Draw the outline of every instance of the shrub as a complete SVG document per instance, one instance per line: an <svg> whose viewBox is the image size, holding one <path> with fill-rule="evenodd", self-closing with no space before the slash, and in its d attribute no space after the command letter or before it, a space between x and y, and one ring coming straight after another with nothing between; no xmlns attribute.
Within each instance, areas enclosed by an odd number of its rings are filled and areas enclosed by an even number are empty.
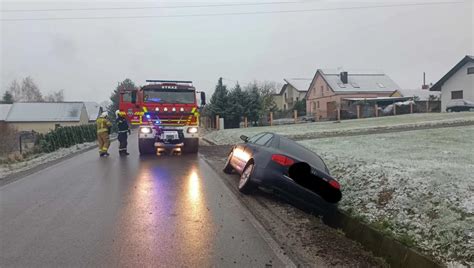
<svg viewBox="0 0 474 268"><path fill-rule="evenodd" d="M96 138L96 128L95 124L89 124L87 125L75 126L71 126L61 127L46 134L39 134L35 143L39 152L52 152L57 150L60 148L66 148L76 144L80 144L86 142L93 142Z"/></svg>

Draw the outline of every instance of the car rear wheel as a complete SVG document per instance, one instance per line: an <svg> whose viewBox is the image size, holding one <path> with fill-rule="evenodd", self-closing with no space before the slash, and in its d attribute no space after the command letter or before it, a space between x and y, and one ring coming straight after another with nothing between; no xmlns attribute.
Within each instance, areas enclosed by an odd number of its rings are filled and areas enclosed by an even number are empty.
<svg viewBox="0 0 474 268"><path fill-rule="evenodd" d="M233 170L233 168L230 163L231 161L232 155L233 157L233 152L231 152L228 156L224 167L223 172L227 174L231 174Z"/></svg>
<svg viewBox="0 0 474 268"><path fill-rule="evenodd" d="M453 112L452 111L451 109L447 109L448 114L449 112Z"/></svg>
<svg viewBox="0 0 474 268"><path fill-rule="evenodd" d="M238 187L240 192L244 193L245 194L249 194L255 191L257 187L257 185L252 181L252 177L255 165L253 162L249 162L245 167L242 173L240 178Z"/></svg>

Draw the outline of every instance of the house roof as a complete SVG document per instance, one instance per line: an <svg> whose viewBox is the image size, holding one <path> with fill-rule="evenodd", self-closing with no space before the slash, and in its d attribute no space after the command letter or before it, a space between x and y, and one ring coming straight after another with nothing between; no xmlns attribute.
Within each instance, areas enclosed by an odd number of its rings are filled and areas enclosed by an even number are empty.
<svg viewBox="0 0 474 268"><path fill-rule="evenodd" d="M294 88L300 92L305 92L308 90L311 83L312 79L308 78L292 78L288 79L284 79L284 80L287 84L291 84Z"/></svg>
<svg viewBox="0 0 474 268"><path fill-rule="evenodd" d="M474 62L474 56L467 55L460 61L447 73L436 83L430 88L430 91L441 91L441 88L445 81L447 80L453 75L468 62Z"/></svg>
<svg viewBox="0 0 474 268"><path fill-rule="evenodd" d="M93 121L97 120L98 117L101 110L101 106L98 103L94 102L84 102L87 112L87 113L89 117L89 121Z"/></svg>
<svg viewBox="0 0 474 268"><path fill-rule="evenodd" d="M340 75L341 71L333 69L318 69L315 77L319 72L325 80L329 85L333 91L337 93L354 92L392 92L400 88L389 76L382 72L378 71L348 71L348 83L343 85Z"/></svg>
<svg viewBox="0 0 474 268"><path fill-rule="evenodd" d="M80 120L82 108L85 106L83 102L68 102L52 103L38 102L36 103L14 103L11 108L9 113L5 121L10 122L76 122Z"/></svg>
<svg viewBox="0 0 474 268"><path fill-rule="evenodd" d="M429 100L430 95L431 96L435 96L438 97L440 96L440 92L435 92L424 89L399 89L398 92L404 97L415 97L415 96L419 98L419 100Z"/></svg>
<svg viewBox="0 0 474 268"><path fill-rule="evenodd" d="M5 121L7 117L12 106L12 104L0 104L0 121Z"/></svg>

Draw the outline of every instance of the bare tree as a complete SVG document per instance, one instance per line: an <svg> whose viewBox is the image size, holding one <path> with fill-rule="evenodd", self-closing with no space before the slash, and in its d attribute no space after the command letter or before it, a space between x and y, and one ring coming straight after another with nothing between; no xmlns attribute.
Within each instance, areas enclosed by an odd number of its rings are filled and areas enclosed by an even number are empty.
<svg viewBox="0 0 474 268"><path fill-rule="evenodd" d="M12 94L14 102L39 102L43 101L43 98L41 93L39 89L31 77L27 77L22 80L21 85L15 80L13 80L8 90Z"/></svg>
<svg viewBox="0 0 474 268"><path fill-rule="evenodd" d="M44 101L47 102L63 102L64 100L64 90L60 90L55 92L50 93L44 97Z"/></svg>
<svg viewBox="0 0 474 268"><path fill-rule="evenodd" d="M39 102L43 101L43 98L41 93L39 89L31 77L27 77L22 80L21 90L25 99L24 101L31 102Z"/></svg>
<svg viewBox="0 0 474 268"><path fill-rule="evenodd" d="M22 94L20 84L16 81L18 80L13 80L9 87L8 91L12 94L13 100L14 101L20 101Z"/></svg>
<svg viewBox="0 0 474 268"><path fill-rule="evenodd" d="M4 157L5 156L12 152L16 151L18 149L17 132L15 128L5 123L0 123L0 133L2 133L2 137L0 140L0 156Z"/></svg>

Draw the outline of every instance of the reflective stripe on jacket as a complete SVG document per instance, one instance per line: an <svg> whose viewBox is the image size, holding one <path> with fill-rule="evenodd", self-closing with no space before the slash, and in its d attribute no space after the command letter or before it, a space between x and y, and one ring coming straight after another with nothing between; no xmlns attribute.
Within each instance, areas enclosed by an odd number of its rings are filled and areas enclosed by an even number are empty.
<svg viewBox="0 0 474 268"><path fill-rule="evenodd" d="M97 129L97 133L108 132L108 128L112 126L112 124L105 118L98 118L96 122Z"/></svg>

